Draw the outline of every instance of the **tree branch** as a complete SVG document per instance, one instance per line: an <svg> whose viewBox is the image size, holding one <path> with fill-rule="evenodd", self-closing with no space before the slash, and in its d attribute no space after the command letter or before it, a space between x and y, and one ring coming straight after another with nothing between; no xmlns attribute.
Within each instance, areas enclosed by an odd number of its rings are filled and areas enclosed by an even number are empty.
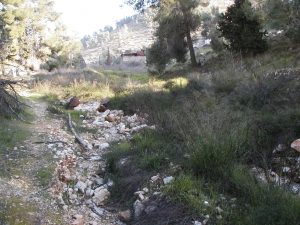
<svg viewBox="0 0 300 225"><path fill-rule="evenodd" d="M90 148L87 142L82 139L77 133L74 128L72 124L73 123L71 117L70 113L68 113L68 120L69 126L71 130L71 131L75 137L75 139L80 145L83 149L87 151L91 149Z"/></svg>

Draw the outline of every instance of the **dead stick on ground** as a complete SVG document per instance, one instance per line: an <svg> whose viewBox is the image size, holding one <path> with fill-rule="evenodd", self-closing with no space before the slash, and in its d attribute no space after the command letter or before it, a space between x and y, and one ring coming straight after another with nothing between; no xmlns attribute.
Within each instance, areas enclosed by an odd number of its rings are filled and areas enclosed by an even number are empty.
<svg viewBox="0 0 300 225"><path fill-rule="evenodd" d="M38 142L33 142L33 144L52 144L61 143L66 145L69 143L62 141L36 141Z"/></svg>
<svg viewBox="0 0 300 225"><path fill-rule="evenodd" d="M75 137L75 140L79 143L82 148L83 146L83 149L87 151L88 150L90 150L90 146L89 148L88 143L85 143L87 142L83 140L77 133L74 128L72 124L72 121L70 113L68 113L68 116L69 126L71 130L71 131Z"/></svg>

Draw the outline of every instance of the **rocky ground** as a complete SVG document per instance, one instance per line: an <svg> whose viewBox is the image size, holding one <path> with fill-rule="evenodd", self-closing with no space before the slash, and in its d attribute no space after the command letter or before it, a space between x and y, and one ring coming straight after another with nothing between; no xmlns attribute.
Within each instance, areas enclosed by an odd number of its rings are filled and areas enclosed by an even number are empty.
<svg viewBox="0 0 300 225"><path fill-rule="evenodd" d="M110 196L109 188L113 185L113 181L105 175L105 162L103 156L112 142L116 142L131 138L132 134L146 128L155 128L146 126L146 120L136 115L127 116L120 110L97 112L98 102L80 105L76 110L83 113L79 116L82 120L81 129L86 128L87 132L81 134L88 147L83 148L75 142L74 135L68 128L67 120L61 116L50 114L47 110L47 104L42 102L31 102L35 115L35 120L30 126L31 135L25 142L11 150L6 156L8 161L15 162L10 169L12 175L5 178L0 178L0 213L6 221L0 220L0 224L101 224L105 225L116 224L123 224L118 218L118 214L107 211L104 207ZM78 127L73 121L74 129Z"/></svg>
<svg viewBox="0 0 300 225"><path fill-rule="evenodd" d="M272 183L275 185L280 186L286 190L289 191L298 196L300 196L300 158L298 153L300 145L294 146L289 147L282 144L279 144L273 151L271 168L267 171L263 170L262 168L254 167L251 170L252 174L260 181L263 183Z"/></svg>
<svg viewBox="0 0 300 225"><path fill-rule="evenodd" d="M109 213L104 207L110 196L109 188L114 185L113 181L106 176L105 162L103 156L107 151L111 143L115 143L132 137L132 134L146 128L154 128L147 125L145 119L135 115L129 116L125 116L123 111L119 110L103 110L100 112L96 111L100 102L91 102L93 103L82 104L74 110L82 112L81 119L81 129L86 129L87 131L80 134L85 144L85 148L80 148L78 144L72 145L61 143L51 144L47 146L55 153L54 157L59 159L55 172L55 179L51 187L52 194L58 201L59 205L67 212L69 220L75 217L74 224L81 222L83 224L122 224L116 217L116 215ZM76 131L77 126L73 123Z"/></svg>

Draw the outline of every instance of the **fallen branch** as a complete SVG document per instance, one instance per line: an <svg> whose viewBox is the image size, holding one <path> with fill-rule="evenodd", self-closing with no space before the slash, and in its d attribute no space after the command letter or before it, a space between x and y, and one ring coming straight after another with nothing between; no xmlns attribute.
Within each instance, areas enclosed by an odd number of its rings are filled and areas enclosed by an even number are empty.
<svg viewBox="0 0 300 225"><path fill-rule="evenodd" d="M103 212L99 211L98 207L94 204L92 205L94 206L90 207L91 211L100 217L103 217L104 209Z"/></svg>
<svg viewBox="0 0 300 225"><path fill-rule="evenodd" d="M19 81L15 81L2 79L0 81L0 86L5 85L11 85L19 83L17 82Z"/></svg>
<svg viewBox="0 0 300 225"><path fill-rule="evenodd" d="M87 142L82 139L77 133L74 128L72 124L73 124L70 113L68 113L68 118L69 126L71 130L71 131L75 137L75 139L83 149L87 151L91 149L90 148Z"/></svg>
<svg viewBox="0 0 300 225"><path fill-rule="evenodd" d="M41 141L33 142L33 144L52 144L61 143L66 145L69 143L62 141L58 141L60 140L56 141Z"/></svg>

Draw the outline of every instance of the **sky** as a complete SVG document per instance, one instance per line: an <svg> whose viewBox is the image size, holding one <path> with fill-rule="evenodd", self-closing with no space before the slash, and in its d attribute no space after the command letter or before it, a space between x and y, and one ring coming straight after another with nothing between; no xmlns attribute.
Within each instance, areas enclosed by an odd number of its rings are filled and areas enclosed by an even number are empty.
<svg viewBox="0 0 300 225"><path fill-rule="evenodd" d="M128 5L124 4L124 0L54 0L55 4L55 10L61 13L61 17L62 21L67 27L70 33L74 34L81 37L87 34L91 34L107 25L114 26L117 21L127 16L133 15L135 13L133 9Z"/></svg>

